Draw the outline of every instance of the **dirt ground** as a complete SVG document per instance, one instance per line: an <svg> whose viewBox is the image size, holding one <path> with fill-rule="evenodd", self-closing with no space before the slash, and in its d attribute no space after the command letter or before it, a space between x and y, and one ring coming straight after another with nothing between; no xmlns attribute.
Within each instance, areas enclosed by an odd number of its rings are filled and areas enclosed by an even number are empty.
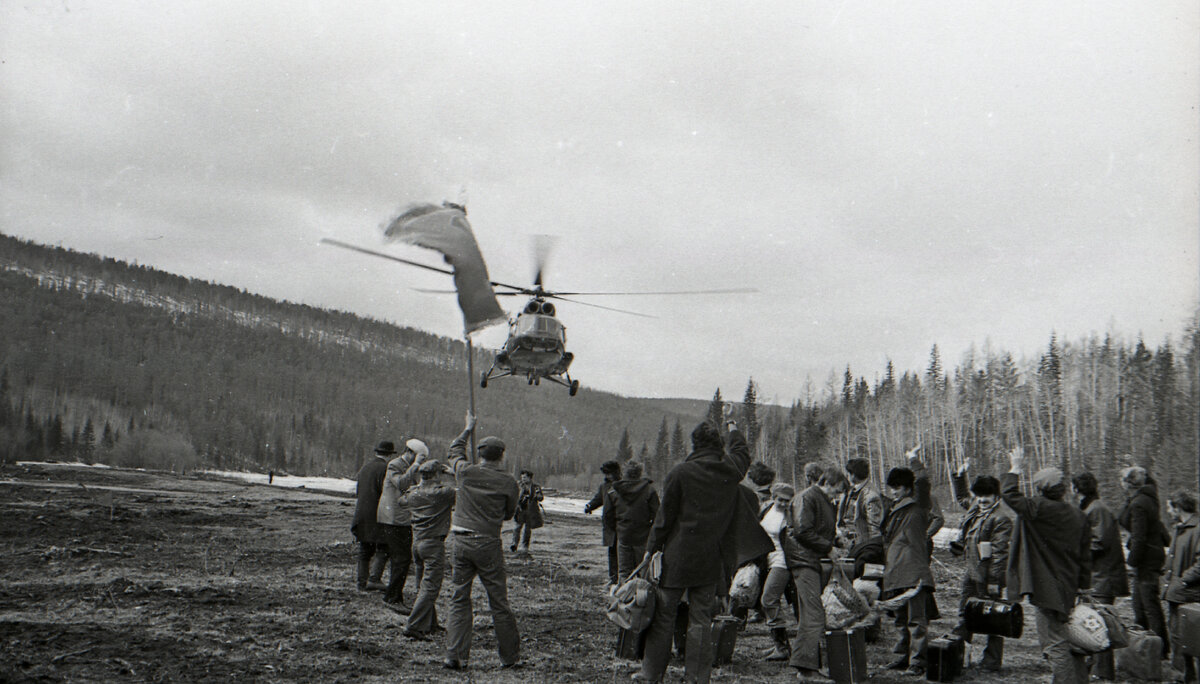
<svg viewBox="0 0 1200 684"><path fill-rule="evenodd" d="M132 471L7 465L0 475L0 682L113 681L347 681L626 682L637 664L612 657L616 633L602 615L607 576L597 516L552 515L548 526L535 532L531 558L508 558L510 599L519 619L524 670L501 671L483 592L476 583L476 636L468 673L452 673L440 669L444 643L407 641L401 634L403 619L382 607L379 593L361 593L354 589L355 545L349 531L354 501L332 494ZM734 662L714 671L716 682L794 682L793 670L761 659L771 644L764 624L751 624L739 637ZM1025 638L1006 643L1005 670L998 675L969 670L960 681L1025 683L1047 679L1048 671L1037 648L1032 618L1027 616ZM930 630L938 635L951 629L957 598L954 562L940 553L935 567L943 616ZM869 665L875 682L924 681L884 671L894 633L890 627L882 642L869 648ZM683 669L675 663L666 681L678 681ZM968 656L979 659L978 642Z"/></svg>

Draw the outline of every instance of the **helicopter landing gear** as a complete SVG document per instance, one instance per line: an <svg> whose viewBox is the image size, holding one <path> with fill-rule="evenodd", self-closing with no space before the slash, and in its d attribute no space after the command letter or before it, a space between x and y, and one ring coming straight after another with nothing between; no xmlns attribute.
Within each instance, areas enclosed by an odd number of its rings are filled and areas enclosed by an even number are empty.
<svg viewBox="0 0 1200 684"><path fill-rule="evenodd" d="M488 384L488 373L484 371L481 375L480 386L482 388L486 388Z"/></svg>
<svg viewBox="0 0 1200 684"><path fill-rule="evenodd" d="M578 380L572 380L569 389L569 396L575 396L579 389L579 384Z"/></svg>

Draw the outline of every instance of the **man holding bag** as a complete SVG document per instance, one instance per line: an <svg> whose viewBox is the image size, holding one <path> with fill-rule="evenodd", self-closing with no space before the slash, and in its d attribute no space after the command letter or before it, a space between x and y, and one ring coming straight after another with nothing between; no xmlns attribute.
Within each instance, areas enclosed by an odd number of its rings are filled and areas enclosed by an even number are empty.
<svg viewBox="0 0 1200 684"><path fill-rule="evenodd" d="M966 562L959 607L960 621L954 632L967 641L972 637L965 627L965 610L968 599L975 597L999 599L1006 583L1008 552L1013 524L1011 517L1000 505L998 480L990 476L978 476L971 485L969 495L966 487L969 459L953 477L954 494L960 505L969 510L961 528L960 541L952 545L952 551L963 556ZM989 634L980 667L985 671L998 672L1002 665L1004 638Z"/></svg>

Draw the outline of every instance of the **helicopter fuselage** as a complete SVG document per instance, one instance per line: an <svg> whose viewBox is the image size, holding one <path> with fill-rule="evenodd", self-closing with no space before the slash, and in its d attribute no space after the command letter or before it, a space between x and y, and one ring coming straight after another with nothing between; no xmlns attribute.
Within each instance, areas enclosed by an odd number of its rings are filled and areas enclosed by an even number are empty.
<svg viewBox="0 0 1200 684"><path fill-rule="evenodd" d="M508 337L502 349L498 350L491 369L484 373L481 380L481 386L485 387L489 379L508 376L523 376L532 384L539 384L543 378L568 387L574 396L578 388L578 383L571 380L567 372L574 356L565 349L565 327L554 315L553 305L535 298L510 322Z"/></svg>

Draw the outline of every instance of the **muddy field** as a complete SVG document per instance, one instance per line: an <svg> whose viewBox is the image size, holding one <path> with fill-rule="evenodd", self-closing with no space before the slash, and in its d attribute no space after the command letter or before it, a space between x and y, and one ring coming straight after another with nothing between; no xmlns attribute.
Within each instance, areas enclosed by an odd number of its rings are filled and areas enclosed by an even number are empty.
<svg viewBox="0 0 1200 684"><path fill-rule="evenodd" d="M535 532L531 558L509 558L509 592L521 629L524 670L501 671L482 591L476 583L477 626L470 671L462 675L441 670L442 643L405 640L401 618L382 607L379 594L354 590L355 545L348 529L354 506L349 498L322 493L130 471L8 466L0 472L0 681L351 681L626 682L636 664L611 658L616 632L601 616L606 580L597 516L553 515L548 526ZM714 682L794 681L792 670L760 659L770 645L766 627L752 623L740 637L734 663L714 671ZM961 681L1029 682L1045 679L1047 671L1036 647L1032 619L1027 619L1026 638L1006 643L1006 669L999 675L969 672ZM931 630L936 634L949 631L957 598L951 560L939 554L935 570L942 587L938 596L944 615ZM874 682L920 681L882 670L891 650L878 643L869 650ZM677 681L683 670L673 665L667 681Z"/></svg>

